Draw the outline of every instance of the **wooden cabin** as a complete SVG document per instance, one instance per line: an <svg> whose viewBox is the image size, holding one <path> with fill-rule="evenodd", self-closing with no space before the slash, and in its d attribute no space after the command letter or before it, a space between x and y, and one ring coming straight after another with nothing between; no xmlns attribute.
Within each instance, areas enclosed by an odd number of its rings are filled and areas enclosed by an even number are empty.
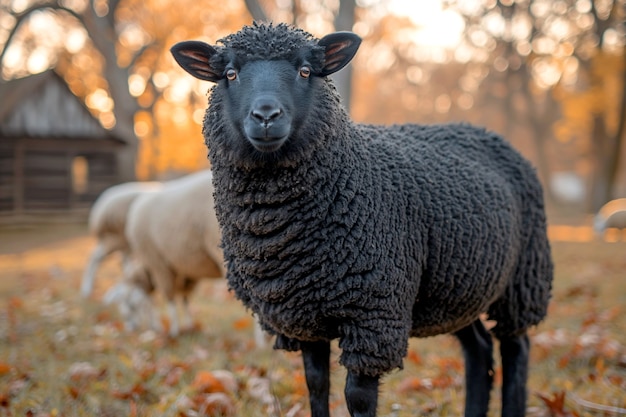
<svg viewBox="0 0 626 417"><path fill-rule="evenodd" d="M0 84L0 218L14 218L21 215L38 216L53 214L71 214L84 218L94 200L104 189L121 181L118 153L123 151L128 142L103 127L57 73L51 70L42 73L6 82Z"/></svg>

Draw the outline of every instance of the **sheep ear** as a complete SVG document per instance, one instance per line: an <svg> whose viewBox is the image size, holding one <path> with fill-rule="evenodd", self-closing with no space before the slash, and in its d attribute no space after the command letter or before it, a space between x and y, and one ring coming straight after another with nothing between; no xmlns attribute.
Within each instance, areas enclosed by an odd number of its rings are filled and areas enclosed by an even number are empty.
<svg viewBox="0 0 626 417"><path fill-rule="evenodd" d="M217 52L215 48L208 44L198 41L184 41L174 45L170 50L177 63L186 71L193 76L199 79L214 82L219 81L222 77L222 71L212 67L210 63L211 57Z"/></svg>
<svg viewBox="0 0 626 417"><path fill-rule="evenodd" d="M329 75L338 71L350 62L356 53L361 43L361 38L357 35L351 32L337 32L328 35L319 40L318 45L325 47L325 59L324 66L320 75L325 76Z"/></svg>

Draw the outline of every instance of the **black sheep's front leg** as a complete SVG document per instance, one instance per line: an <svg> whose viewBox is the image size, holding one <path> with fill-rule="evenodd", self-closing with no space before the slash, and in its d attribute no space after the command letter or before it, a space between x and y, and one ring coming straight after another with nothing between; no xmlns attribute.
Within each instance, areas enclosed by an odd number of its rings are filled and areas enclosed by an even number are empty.
<svg viewBox="0 0 626 417"><path fill-rule="evenodd" d="M502 417L524 417L526 409L526 399L527 395L526 388L530 345L528 335L525 333L519 335L506 337L500 337L500 348L502 359L503 376L502 395Z"/></svg>
<svg viewBox="0 0 626 417"><path fill-rule="evenodd" d="M329 404L330 376L330 343L326 341L319 342L301 342L301 348L307 385L309 392L309 397L312 417L330 417Z"/></svg>
<svg viewBox="0 0 626 417"><path fill-rule="evenodd" d="M466 388L465 417L483 417L487 415L491 388L493 379L493 343L490 335L480 320L476 320L475 322L457 331L455 335L461 343L464 355L465 369L465 384Z"/></svg>
<svg viewBox="0 0 626 417"><path fill-rule="evenodd" d="M345 389L345 396L347 404L351 417L376 417L378 395L379 377L359 374L352 371L348 371Z"/></svg>

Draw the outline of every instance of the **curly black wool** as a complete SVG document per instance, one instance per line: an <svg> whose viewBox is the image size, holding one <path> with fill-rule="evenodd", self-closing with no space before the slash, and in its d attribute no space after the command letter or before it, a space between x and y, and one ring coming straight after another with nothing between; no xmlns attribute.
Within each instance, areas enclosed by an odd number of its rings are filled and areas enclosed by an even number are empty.
<svg viewBox="0 0 626 417"><path fill-rule="evenodd" d="M551 293L552 268L541 186L531 165L498 135L465 124L375 126L355 124L349 120L330 81L317 84L317 93L309 105L306 122L285 146L285 151L271 159L258 157L253 151L242 151L241 134L233 127L225 110L225 94L218 86L213 89L203 128L214 176L216 212L221 225L229 286L240 300L257 314L265 328L278 336L276 347L295 350L301 341L340 339L342 365L361 374L378 375L401 366L410 336L423 337L456 331L486 312L497 324L493 331L496 335L514 335L543 320ZM275 60L312 41L309 34L282 26L255 25L225 39L224 43L235 56L255 55ZM276 47L288 38L287 47Z"/></svg>
<svg viewBox="0 0 626 417"><path fill-rule="evenodd" d="M254 22L252 26L244 26L239 32L229 35L217 41L225 47L236 51L247 59L261 59L272 60L281 58L284 59L299 53L304 47L313 48L323 52L323 49L317 46L315 38L308 33L298 28L293 27L283 23L277 25L269 24L261 24Z"/></svg>

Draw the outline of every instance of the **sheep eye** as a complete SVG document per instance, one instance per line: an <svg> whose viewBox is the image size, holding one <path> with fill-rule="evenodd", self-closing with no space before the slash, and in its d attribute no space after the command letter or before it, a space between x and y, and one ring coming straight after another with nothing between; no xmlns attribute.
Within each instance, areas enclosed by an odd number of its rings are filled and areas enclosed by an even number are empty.
<svg viewBox="0 0 626 417"><path fill-rule="evenodd" d="M311 68L307 66L302 66L299 70L299 74L301 77L306 79L307 78L311 75Z"/></svg>
<svg viewBox="0 0 626 417"><path fill-rule="evenodd" d="M233 81L237 79L237 71L233 69L228 69L226 72L226 76L229 81Z"/></svg>

